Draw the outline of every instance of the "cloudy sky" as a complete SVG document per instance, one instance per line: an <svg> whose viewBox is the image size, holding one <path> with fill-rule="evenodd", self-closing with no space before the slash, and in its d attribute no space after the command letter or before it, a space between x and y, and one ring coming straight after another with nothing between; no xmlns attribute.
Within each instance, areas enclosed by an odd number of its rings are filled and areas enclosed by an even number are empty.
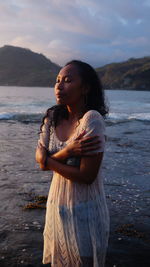
<svg viewBox="0 0 150 267"><path fill-rule="evenodd" d="M71 59L81 59L91 64L96 67L112 62L117 62L125 60L132 57L141 57L150 55L150 0L0 0L0 47L7 44L17 46L28 48L34 51L45 55L54 62L60 65L64 64Z"/></svg>

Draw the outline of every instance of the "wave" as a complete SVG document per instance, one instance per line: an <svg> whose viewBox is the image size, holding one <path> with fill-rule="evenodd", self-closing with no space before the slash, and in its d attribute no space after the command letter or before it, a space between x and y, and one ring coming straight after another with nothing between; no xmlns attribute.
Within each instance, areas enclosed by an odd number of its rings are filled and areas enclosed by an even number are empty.
<svg viewBox="0 0 150 267"><path fill-rule="evenodd" d="M141 121L150 121L150 113L133 113L129 114L125 113L109 113L109 115L107 119L108 122L116 123L125 122L136 120Z"/></svg>
<svg viewBox="0 0 150 267"><path fill-rule="evenodd" d="M41 122L42 118L44 114L42 113L20 113L14 112L16 113L10 113L2 112L0 115L0 121L11 121L26 122L26 123L29 122Z"/></svg>
<svg viewBox="0 0 150 267"><path fill-rule="evenodd" d="M11 112L9 113L4 112L0 113L0 121L15 121L28 123L31 122L41 122L44 113L33 113L21 112L23 113L15 112ZM150 121L150 113L135 113L131 114L121 113L117 113L113 112L115 113L110 113L106 120L106 122L111 123L121 123L135 120L144 121Z"/></svg>

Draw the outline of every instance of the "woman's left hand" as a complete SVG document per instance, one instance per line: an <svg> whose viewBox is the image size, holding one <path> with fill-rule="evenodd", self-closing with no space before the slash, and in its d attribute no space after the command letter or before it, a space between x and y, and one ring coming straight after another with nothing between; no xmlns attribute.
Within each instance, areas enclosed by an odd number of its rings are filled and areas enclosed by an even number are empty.
<svg viewBox="0 0 150 267"><path fill-rule="evenodd" d="M96 150L100 148L100 145L101 141L99 140L99 136L92 136L84 137L82 132L75 140L74 140L65 147L66 151L67 151L68 157L76 157L81 156L79 157L86 156L91 156L95 154L97 154Z"/></svg>
<svg viewBox="0 0 150 267"><path fill-rule="evenodd" d="M40 165L44 165L46 159L47 153L46 148L42 146L42 145L39 141L36 151L36 155L35 156L36 160Z"/></svg>

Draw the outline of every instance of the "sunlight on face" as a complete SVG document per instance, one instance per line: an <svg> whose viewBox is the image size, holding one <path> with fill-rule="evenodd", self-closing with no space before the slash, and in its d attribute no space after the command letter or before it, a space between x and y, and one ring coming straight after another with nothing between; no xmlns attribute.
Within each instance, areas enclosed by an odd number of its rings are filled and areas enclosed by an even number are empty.
<svg viewBox="0 0 150 267"><path fill-rule="evenodd" d="M83 88L81 78L79 74L78 70L76 66L70 64L61 69L61 70L58 75L57 78L55 86L55 90L56 100L58 104L63 104L67 105L78 104L78 102L80 102L83 97Z"/></svg>

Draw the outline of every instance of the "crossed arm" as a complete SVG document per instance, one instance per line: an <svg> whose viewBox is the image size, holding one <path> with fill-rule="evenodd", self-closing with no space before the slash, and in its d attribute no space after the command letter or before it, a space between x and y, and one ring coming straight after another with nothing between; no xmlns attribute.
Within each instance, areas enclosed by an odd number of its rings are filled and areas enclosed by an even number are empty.
<svg viewBox="0 0 150 267"><path fill-rule="evenodd" d="M81 134L73 143L69 144L64 148L56 153L50 156L48 156L47 161L46 158L46 150L40 143L36 151L36 160L39 164L41 169L44 170L50 170L54 171L58 173L65 178L75 182L87 184L91 184L95 179L97 175L103 156L103 152L95 153L93 154L92 152L97 149L100 145L100 141L99 141L97 136L90 137L86 137L84 138ZM80 166L79 167L69 166L65 164L66 159L73 156L80 156L81 158ZM46 161L46 166L45 168L45 164L45 159Z"/></svg>

